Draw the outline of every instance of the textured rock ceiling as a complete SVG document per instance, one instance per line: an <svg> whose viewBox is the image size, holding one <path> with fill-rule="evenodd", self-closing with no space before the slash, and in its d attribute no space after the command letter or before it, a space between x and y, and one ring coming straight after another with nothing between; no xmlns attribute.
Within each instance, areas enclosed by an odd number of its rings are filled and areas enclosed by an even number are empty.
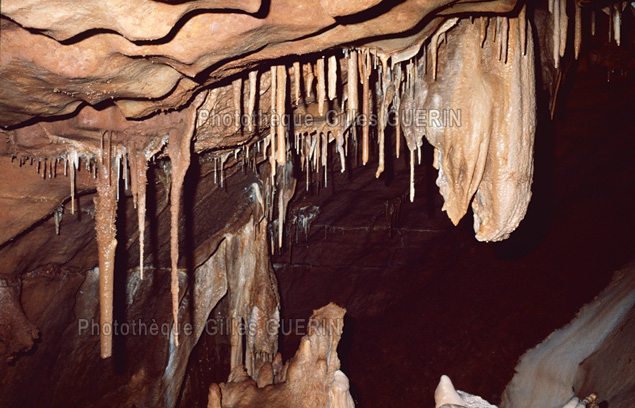
<svg viewBox="0 0 635 408"><path fill-rule="evenodd" d="M72 113L84 102L94 105L111 99L127 118L140 118L160 111L182 107L195 92L235 73L265 61L293 54L299 55L324 51L333 47L366 42L373 39L420 30L433 15L472 11L506 12L512 8L516 1L404 1L397 4L386 2L372 8L379 1L355 2L344 8L336 2L296 1L247 2L227 1L193 1L174 4L152 1L133 3L120 1L82 2L81 6L63 1L4 1L2 7L2 46L0 112L0 126L15 125L35 117L54 116Z"/></svg>

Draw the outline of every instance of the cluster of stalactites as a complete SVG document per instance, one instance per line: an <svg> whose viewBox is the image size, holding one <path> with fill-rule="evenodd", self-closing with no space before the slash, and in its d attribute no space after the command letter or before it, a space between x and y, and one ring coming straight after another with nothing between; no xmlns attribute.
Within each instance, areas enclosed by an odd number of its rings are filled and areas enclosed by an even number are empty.
<svg viewBox="0 0 635 408"><path fill-rule="evenodd" d="M597 16L596 9L593 8L593 3L589 2L590 10L588 14L583 12L585 2L577 0L548 0L548 8L553 18L552 23L553 33L552 44L553 48L552 51L555 67L559 68L560 60L564 55L566 50L568 29L569 25L569 17L567 13L567 7L570 3L569 11L574 15L574 27L573 31L574 37L574 55L576 59L579 57L582 41L582 30L585 17L590 19L590 24L591 35L596 35L596 22ZM614 41L619 47L621 43L622 14L629 5L629 2L618 1L616 2L608 2L601 10L609 17L608 26L608 42ZM632 8L635 10L635 3Z"/></svg>
<svg viewBox="0 0 635 408"><path fill-rule="evenodd" d="M147 174L147 162L164 145L165 137L159 148L153 146L154 152L132 142L126 145L113 142L113 132L103 132L99 148L75 142L57 157L22 157L18 159L20 165L30 162L43 177L56 178L59 172L70 179L70 203L71 215L76 213L76 173L83 168L96 179L97 195L94 200L95 204L96 237L98 246L100 281L101 357L106 358L111 355L112 343L112 310L115 249L117 245L115 224L117 204L119 200L121 184L125 190L129 190L138 213L139 249L139 272L143 279L144 242ZM53 214L57 234L59 234L64 208L63 203Z"/></svg>
<svg viewBox="0 0 635 408"><path fill-rule="evenodd" d="M274 65L267 71L250 71L245 79L238 78L231 83L236 121L236 131L243 132L239 118L245 116L248 120L247 126L249 131L269 131L268 135L249 146L243 146L233 151L237 159L240 151L244 162L255 161L257 156L253 152L257 150L270 165L271 180L274 186L279 167L284 166L293 151L298 157L300 165L307 179L307 189L312 179L323 180L324 185L328 187L328 167L329 145L334 142L335 153L339 159L341 172L345 172L347 155L352 151L356 158L361 152L361 164L366 165L370 159L372 118L377 117L375 128L379 153L376 177L380 176L385 168L385 132L390 115L394 115L394 126L397 132L395 156L399 158L401 147L401 134L397 112L403 93L414 90L414 84L419 58L426 58L429 47L433 56L431 74L436 79L436 54L438 47L445 39L444 33L454 25L456 18L452 24L446 24L441 32L406 59L395 58L381 50L366 48L340 50L307 62L295 62L288 65ZM260 123L254 110L259 93L259 83L261 88L268 85L270 102L268 129L256 129L256 123ZM216 154L215 177L223 186L224 178L223 165L232 152L224 151ZM301 117L297 122L293 115L303 115L312 113L312 122L307 124ZM248 104L242 102L242 95L247 95ZM315 178L311 177L313 172L319 175ZM243 89L245 82L248 89Z"/></svg>
<svg viewBox="0 0 635 408"><path fill-rule="evenodd" d="M312 61L296 62L286 65L274 65L265 71L252 70L242 79L236 79L231 83L236 119L241 118L245 106L249 131L253 131L259 121L254 110L257 98L265 93L258 90L268 87L270 105L268 135L256 142L233 150L216 153L214 179L223 186L226 160L233 154L237 162L250 163L269 162L270 166L270 181L266 186L264 202L265 211L273 227L272 250L282 246L285 211L274 200L278 187L287 185L286 177L277 177L291 155L295 154L305 177L307 190L314 179L328 187L329 150L332 142L343 173L346 168L346 157L351 151L356 160L361 152L361 164L366 165L370 159L371 133L375 133L378 153L377 178L385 171L386 140L385 133L390 121L396 132L394 155L399 159L403 136L410 151L410 201L415 199L415 161L421 163L421 140L411 141L402 133L399 109L405 94L413 94L420 69L426 81L437 81L437 58L439 47L448 41L446 33L457 24L458 18L452 18L445 21L430 38L407 52L394 54L371 48L349 48L329 53ZM482 17L481 45L485 43L486 29L492 19L495 28L499 62L507 63L509 17L495 17ZM521 35L526 33L526 15L524 6L520 12ZM308 124L294 116L312 113L312 123ZM526 52L526 37L521 38L523 56ZM337 120L333 120L328 112L335 112ZM247 95L248 104L242 102L242 95ZM243 132L239 124L235 130Z"/></svg>

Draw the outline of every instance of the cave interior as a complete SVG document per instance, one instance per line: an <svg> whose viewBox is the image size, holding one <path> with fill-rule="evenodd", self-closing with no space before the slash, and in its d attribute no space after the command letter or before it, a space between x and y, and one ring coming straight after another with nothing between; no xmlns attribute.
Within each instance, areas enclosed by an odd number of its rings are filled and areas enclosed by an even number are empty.
<svg viewBox="0 0 635 408"><path fill-rule="evenodd" d="M0 407L86 407L333 408L476 407L630 408L635 406L635 142L631 121L635 106L635 3L608 0L484 1L413 0L389 1L234 0L57 2L7 0L0 7L0 366Z"/></svg>

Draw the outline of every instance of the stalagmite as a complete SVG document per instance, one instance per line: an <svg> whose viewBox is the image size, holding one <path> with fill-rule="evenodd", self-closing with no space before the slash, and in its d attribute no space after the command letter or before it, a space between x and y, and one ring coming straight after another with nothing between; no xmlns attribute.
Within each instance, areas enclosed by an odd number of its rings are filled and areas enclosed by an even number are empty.
<svg viewBox="0 0 635 408"><path fill-rule="evenodd" d="M257 92L258 71L254 70L249 72L249 93L248 110L249 130L250 132L254 130L254 116L255 104L258 90Z"/></svg>
<svg viewBox="0 0 635 408"><path fill-rule="evenodd" d="M179 255L179 209L181 201L181 197L186 173L190 165L191 152L190 147L192 138L196 128L196 121L197 109L203 102L207 95L205 91L196 96L196 98L183 114L182 122L177 130L171 132L168 147L168 155L172 164L170 195L171 227L170 247L171 263L171 280L172 310L174 325L173 333L175 346L179 345L178 313L179 301L178 263Z"/></svg>
<svg viewBox="0 0 635 408"><path fill-rule="evenodd" d="M232 82L233 94L233 98L235 113L235 121L234 125L235 131L240 131L242 127L241 124L241 117L242 111L241 107L242 97L242 82L243 82L242 78L237 78Z"/></svg>
<svg viewBox="0 0 635 408"><path fill-rule="evenodd" d="M300 62L297 61L292 64L293 69L294 81L294 103L296 106L300 104L301 94L301 69Z"/></svg>
<svg viewBox="0 0 635 408"><path fill-rule="evenodd" d="M63 216L63 205L59 206L54 212L53 217L54 215L55 231L56 235L59 235L60 231L60 224L62 220Z"/></svg>
<svg viewBox="0 0 635 408"><path fill-rule="evenodd" d="M279 66L277 70L277 97L276 102L278 118L278 126L277 135L278 139L277 160L278 165L284 165L286 162L286 130L285 123L286 87L287 71L285 66Z"/></svg>
<svg viewBox="0 0 635 408"><path fill-rule="evenodd" d="M568 17L566 12L566 8L567 0L559 0L560 10L560 31L559 40L560 38L559 53L560 57L563 57L565 52L567 40L568 22Z"/></svg>
<svg viewBox="0 0 635 408"><path fill-rule="evenodd" d="M355 408L355 404L350 392L350 385L347 376L342 371L337 370L334 374L333 380L330 385L329 396L330 408Z"/></svg>
<svg viewBox="0 0 635 408"><path fill-rule="evenodd" d="M212 384L209 389L208 398L207 408L221 408L221 390L217 384Z"/></svg>
<svg viewBox="0 0 635 408"><path fill-rule="evenodd" d="M317 94L318 112L319 116L323 117L325 113L326 89L325 64L324 58L318 58L316 66L317 71L318 89Z"/></svg>
<svg viewBox="0 0 635 408"><path fill-rule="evenodd" d="M435 401L435 408L439 408L446 405L464 406L464 402L455 389L450 379L445 374L441 378L434 395Z"/></svg>
<svg viewBox="0 0 635 408"><path fill-rule="evenodd" d="M366 165L369 159L369 128L370 122L369 118L370 110L370 79L372 68L370 60L370 54L368 49L364 49L362 53L360 53L360 68L362 72L361 78L363 86L362 95L363 100L362 109L363 120L362 135L362 164Z"/></svg>
<svg viewBox="0 0 635 408"><path fill-rule="evenodd" d="M332 100L336 98L337 82L338 77L337 74L337 60L335 55L331 55L328 59L328 100Z"/></svg>
<svg viewBox="0 0 635 408"><path fill-rule="evenodd" d="M106 149L100 156L97 186L97 196L93 199L95 207L95 221L96 239L98 247L99 271L100 323L101 358L109 358L112 353L113 290L115 258L115 252L117 244L115 223L117 210L116 193L116 184L110 182L112 157L111 141L112 133L110 133Z"/></svg>

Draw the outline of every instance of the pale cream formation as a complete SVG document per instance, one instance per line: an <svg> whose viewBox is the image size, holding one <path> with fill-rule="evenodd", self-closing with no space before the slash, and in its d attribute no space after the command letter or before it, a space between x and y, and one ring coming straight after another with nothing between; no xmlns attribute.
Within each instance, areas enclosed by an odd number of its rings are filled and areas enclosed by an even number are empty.
<svg viewBox="0 0 635 408"><path fill-rule="evenodd" d="M353 408L354 404L349 389L349 381L345 374L339 370L340 362L337 353L337 347L342 334L345 310L332 303L313 312L308 327L308 333L302 339L298 350L294 357L283 366L279 352L272 360L263 363L258 371L251 374L241 365L234 367L227 383L211 386L209 407L237 408L258 407L297 408Z"/></svg>

